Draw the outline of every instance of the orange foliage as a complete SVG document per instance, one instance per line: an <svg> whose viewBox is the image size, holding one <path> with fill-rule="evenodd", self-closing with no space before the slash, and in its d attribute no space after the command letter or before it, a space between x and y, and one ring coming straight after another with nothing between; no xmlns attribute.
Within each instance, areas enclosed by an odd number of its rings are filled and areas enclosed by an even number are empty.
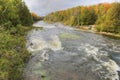
<svg viewBox="0 0 120 80"><path fill-rule="evenodd" d="M37 13L32 12L31 15L36 18L40 18L41 17L36 14Z"/></svg>
<svg viewBox="0 0 120 80"><path fill-rule="evenodd" d="M105 9L104 8L105 13L110 7L110 4L108 3L103 3L103 5Z"/></svg>

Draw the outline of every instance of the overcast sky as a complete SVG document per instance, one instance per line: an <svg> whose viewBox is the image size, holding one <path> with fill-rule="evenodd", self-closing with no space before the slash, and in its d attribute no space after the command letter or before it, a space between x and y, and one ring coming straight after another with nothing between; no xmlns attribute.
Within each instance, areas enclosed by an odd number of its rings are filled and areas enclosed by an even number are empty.
<svg viewBox="0 0 120 80"><path fill-rule="evenodd" d="M81 5L89 5L96 4L104 2L112 2L116 0L24 0L26 3L31 12L34 12L41 16L47 15L47 14L52 12L55 11L64 9L73 7Z"/></svg>

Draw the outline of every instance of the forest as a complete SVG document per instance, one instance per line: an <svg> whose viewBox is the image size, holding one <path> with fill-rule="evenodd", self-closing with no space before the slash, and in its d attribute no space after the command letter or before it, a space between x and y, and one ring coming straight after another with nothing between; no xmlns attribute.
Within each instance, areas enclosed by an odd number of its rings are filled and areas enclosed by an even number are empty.
<svg viewBox="0 0 120 80"><path fill-rule="evenodd" d="M30 12L24 2L21 1L23 0L0 0L0 80L23 80L23 72L25 64L25 63L28 59L30 55L26 49L26 45L25 47L26 42L25 35L26 35L26 31L30 30L33 23L33 19Z"/></svg>
<svg viewBox="0 0 120 80"><path fill-rule="evenodd" d="M68 25L76 27L87 25L95 25L95 30L97 30L99 32L107 32L111 33L120 34L120 4L119 2L116 2L112 3L102 3L97 5L85 6L80 6L72 8L65 10L57 11L47 15L44 19L45 21L50 22L60 22L66 25Z"/></svg>

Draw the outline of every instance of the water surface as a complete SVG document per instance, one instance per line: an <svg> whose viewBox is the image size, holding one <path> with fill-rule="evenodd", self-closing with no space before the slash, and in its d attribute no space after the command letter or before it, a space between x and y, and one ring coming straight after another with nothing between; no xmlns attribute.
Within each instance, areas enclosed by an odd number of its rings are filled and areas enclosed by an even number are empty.
<svg viewBox="0 0 120 80"><path fill-rule="evenodd" d="M39 27L43 27L43 29L39 28L36 28L29 32L28 36L27 37L27 47L28 51L32 53L31 59L30 60L25 69L25 80L119 80L119 76L120 56L120 40L111 39L111 38L96 34L87 32L80 31L75 29L68 26L65 26L59 23L49 24L42 21L35 23L34 26Z"/></svg>

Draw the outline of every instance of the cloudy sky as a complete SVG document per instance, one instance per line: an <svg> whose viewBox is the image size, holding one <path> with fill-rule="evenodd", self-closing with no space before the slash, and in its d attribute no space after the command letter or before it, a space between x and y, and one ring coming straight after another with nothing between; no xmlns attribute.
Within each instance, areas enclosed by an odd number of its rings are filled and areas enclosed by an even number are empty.
<svg viewBox="0 0 120 80"><path fill-rule="evenodd" d="M52 12L55 11L64 9L73 7L81 5L89 5L96 4L104 2L112 2L117 0L24 0L26 3L31 12L34 12L41 16L47 15L47 14Z"/></svg>

